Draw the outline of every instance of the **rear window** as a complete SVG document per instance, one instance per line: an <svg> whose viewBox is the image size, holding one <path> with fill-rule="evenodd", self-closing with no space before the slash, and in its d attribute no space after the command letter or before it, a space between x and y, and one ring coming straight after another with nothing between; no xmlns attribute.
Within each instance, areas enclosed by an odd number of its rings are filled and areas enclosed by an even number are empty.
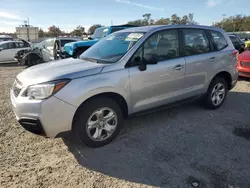
<svg viewBox="0 0 250 188"><path fill-rule="evenodd" d="M227 41L226 40L223 35L219 32L215 31L210 31L211 34L214 41L214 46L216 51L219 51L227 47L228 45Z"/></svg>

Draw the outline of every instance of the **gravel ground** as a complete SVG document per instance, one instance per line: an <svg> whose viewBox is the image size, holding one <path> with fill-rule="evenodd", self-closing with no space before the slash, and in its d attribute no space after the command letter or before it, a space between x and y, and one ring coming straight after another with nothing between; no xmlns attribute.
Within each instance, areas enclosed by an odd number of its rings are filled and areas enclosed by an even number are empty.
<svg viewBox="0 0 250 188"><path fill-rule="evenodd" d="M0 159L0 187L75 187L86 187L90 188L103 187L166 187L174 188L195 187L212 187L216 188L237 187L246 188L250 187L250 84L250 80L240 80L234 90L229 93L227 100L223 107L215 111L204 110L195 102L149 115L131 118L125 122L125 128L114 142L102 148L92 149L81 145L72 137L61 139L47 139L29 133L19 126L12 112L9 97L9 90L13 82L15 75L24 68L13 66L0 66L0 73Z"/></svg>

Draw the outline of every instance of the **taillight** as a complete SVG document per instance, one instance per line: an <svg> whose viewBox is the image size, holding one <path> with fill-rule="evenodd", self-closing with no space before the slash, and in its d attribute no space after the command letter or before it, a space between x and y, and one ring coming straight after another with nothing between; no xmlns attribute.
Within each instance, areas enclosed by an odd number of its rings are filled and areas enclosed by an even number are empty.
<svg viewBox="0 0 250 188"><path fill-rule="evenodd" d="M235 56L238 54L238 50L235 50L231 53Z"/></svg>

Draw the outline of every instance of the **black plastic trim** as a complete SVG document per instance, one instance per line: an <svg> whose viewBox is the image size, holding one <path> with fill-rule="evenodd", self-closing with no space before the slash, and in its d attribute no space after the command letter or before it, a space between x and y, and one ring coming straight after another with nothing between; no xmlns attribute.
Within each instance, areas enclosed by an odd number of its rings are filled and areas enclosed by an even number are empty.
<svg viewBox="0 0 250 188"><path fill-rule="evenodd" d="M22 119L21 119L18 121L23 128L32 133L43 136L47 136L46 135L40 121L37 119L29 119L24 118Z"/></svg>

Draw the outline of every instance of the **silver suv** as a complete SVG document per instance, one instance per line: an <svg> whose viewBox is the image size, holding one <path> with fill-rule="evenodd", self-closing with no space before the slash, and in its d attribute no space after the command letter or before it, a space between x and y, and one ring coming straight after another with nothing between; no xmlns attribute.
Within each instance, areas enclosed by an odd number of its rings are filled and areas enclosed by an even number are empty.
<svg viewBox="0 0 250 188"><path fill-rule="evenodd" d="M122 127L124 118L133 114L153 109L157 107L195 98L200 96L203 106L210 109L218 109L223 103L229 90L235 86L238 76L236 68L236 52L232 43L223 30L213 27L186 25L188 26L152 26L133 28L116 32L106 37L83 53L78 59L69 59L54 61L50 63L38 65L25 70L18 75L11 90L11 99L17 119L24 128L32 132L49 137L63 136L67 132L73 131L78 138L89 146L94 147L102 146L113 140L117 135Z"/></svg>

